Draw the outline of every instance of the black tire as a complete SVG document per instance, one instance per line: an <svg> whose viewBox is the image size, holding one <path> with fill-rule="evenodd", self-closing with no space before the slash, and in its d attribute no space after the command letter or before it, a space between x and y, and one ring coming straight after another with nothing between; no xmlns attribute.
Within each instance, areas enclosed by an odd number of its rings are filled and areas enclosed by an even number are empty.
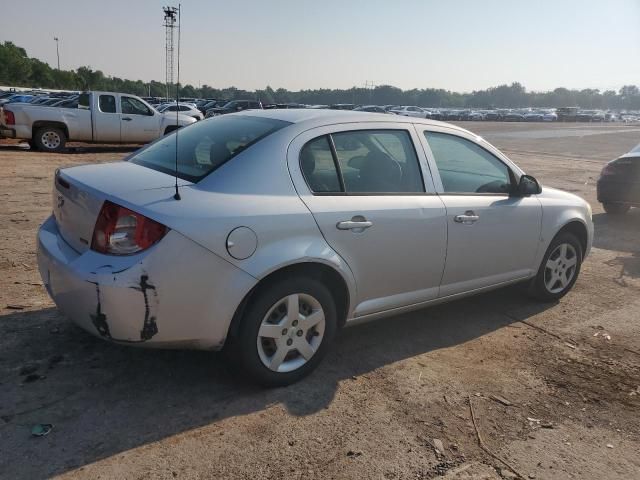
<svg viewBox="0 0 640 480"><path fill-rule="evenodd" d="M35 141L33 140L28 140L27 142L28 146L29 144L30 150L36 150L38 148Z"/></svg>
<svg viewBox="0 0 640 480"><path fill-rule="evenodd" d="M252 381L266 387L286 386L296 382L308 375L316 368L325 355L336 334L337 324L337 316L335 302L328 288L318 280L306 277L290 277L264 286L254 293L248 303L241 318L237 336L231 340L229 347L225 349L228 357L234 367L238 367L249 376ZM292 294L309 295L318 301L322 308L325 320L324 331L321 341L314 354L301 366L291 371L285 372L277 372L270 369L263 363L258 348L258 333L264 319L269 311L283 299ZM294 349L292 355L298 355Z"/></svg>
<svg viewBox="0 0 640 480"><path fill-rule="evenodd" d="M568 232L561 232L554 238L546 251L536 276L531 282L529 292L534 298L547 302L555 301L561 298L569 292L575 283L579 275L582 261L584 255L582 245L576 236ZM568 244L573 248L576 258L575 268L571 279L568 284L558 291L550 291L545 282L549 273L547 270L547 263L552 255L555 255L556 249L563 244Z"/></svg>
<svg viewBox="0 0 640 480"><path fill-rule="evenodd" d="M626 204L618 203L603 203L603 208L607 214L615 215L619 215L624 214L630 209L630 205Z"/></svg>
<svg viewBox="0 0 640 480"><path fill-rule="evenodd" d="M55 127L41 127L36 130L33 141L37 149L41 151L57 153L63 151L67 140L66 136L62 129Z"/></svg>
<svg viewBox="0 0 640 480"><path fill-rule="evenodd" d="M173 125L169 126L168 126L165 128L164 135L166 135L178 129L180 127Z"/></svg>

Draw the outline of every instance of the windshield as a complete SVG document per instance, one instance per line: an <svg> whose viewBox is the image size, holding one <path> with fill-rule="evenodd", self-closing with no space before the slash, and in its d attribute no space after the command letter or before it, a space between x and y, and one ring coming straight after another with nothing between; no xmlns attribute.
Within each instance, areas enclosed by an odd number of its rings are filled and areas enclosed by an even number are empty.
<svg viewBox="0 0 640 480"><path fill-rule="evenodd" d="M212 118L179 130L178 143L178 177L196 183L242 151L274 132L291 124L287 122L268 118L262 118L247 116L233 116L229 115ZM175 174L176 141L176 132L164 137L132 157L129 161L171 175Z"/></svg>

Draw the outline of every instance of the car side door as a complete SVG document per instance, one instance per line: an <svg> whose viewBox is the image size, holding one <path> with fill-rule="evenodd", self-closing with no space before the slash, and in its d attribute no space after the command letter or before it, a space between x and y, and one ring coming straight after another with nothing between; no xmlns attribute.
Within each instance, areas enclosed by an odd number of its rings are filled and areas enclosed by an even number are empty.
<svg viewBox="0 0 640 480"><path fill-rule="evenodd" d="M436 194L423 151L415 148L417 140L415 131L408 123L401 127L396 123L374 122L363 125L337 125L309 130L294 139L288 150L288 165L298 193L313 215L326 241L345 261L353 272L357 286L354 317L361 317L435 299L438 295L446 251L446 225L444 204Z"/></svg>
<svg viewBox="0 0 640 480"><path fill-rule="evenodd" d="M518 196L513 194L521 172L495 149L478 138L460 131L443 127L432 127L416 126L428 156L437 191L445 205L447 213L447 258L440 290L440 296L453 295L530 277L535 274L535 259L541 240L542 207L536 196Z"/></svg>
<svg viewBox="0 0 640 480"><path fill-rule="evenodd" d="M97 107L94 111L94 136L93 140L98 141L112 143L119 143L121 140L121 121L115 94L98 94Z"/></svg>
<svg viewBox="0 0 640 480"><path fill-rule="evenodd" d="M158 137L161 120L159 114L135 97L130 97L123 94L120 98L121 114L121 142L125 143L129 142L134 143L146 143Z"/></svg>

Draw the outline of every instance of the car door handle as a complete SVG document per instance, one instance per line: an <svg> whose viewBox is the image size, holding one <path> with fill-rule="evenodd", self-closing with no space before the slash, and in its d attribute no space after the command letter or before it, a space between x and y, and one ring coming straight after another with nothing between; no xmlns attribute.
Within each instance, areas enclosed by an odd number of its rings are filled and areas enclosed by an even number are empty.
<svg viewBox="0 0 640 480"><path fill-rule="evenodd" d="M454 221L457 223L468 224L472 224L478 221L479 220L479 216L474 213L474 212L470 210L471 211L467 211L462 215L458 215L454 217Z"/></svg>
<svg viewBox="0 0 640 480"><path fill-rule="evenodd" d="M337 223L336 227L340 230L363 230L368 228L372 226L372 222L364 220L362 221L357 221L352 220L348 221L342 221Z"/></svg>
<svg viewBox="0 0 640 480"><path fill-rule="evenodd" d="M122 120L125 121L130 121L133 120L129 117L122 117Z"/></svg>

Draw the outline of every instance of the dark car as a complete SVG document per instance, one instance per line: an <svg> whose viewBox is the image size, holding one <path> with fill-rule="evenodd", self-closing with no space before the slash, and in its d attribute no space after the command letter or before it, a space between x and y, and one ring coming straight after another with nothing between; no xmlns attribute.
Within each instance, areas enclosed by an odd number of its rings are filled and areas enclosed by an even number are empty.
<svg viewBox="0 0 640 480"><path fill-rule="evenodd" d="M485 113L485 120L490 121L499 121L503 120L503 113L499 111L495 110L490 110Z"/></svg>
<svg viewBox="0 0 640 480"><path fill-rule="evenodd" d="M196 103L196 107L206 116L207 111L214 108L221 108L230 101L228 100L215 99L211 99L206 101Z"/></svg>
<svg viewBox="0 0 640 480"><path fill-rule="evenodd" d="M352 110L357 106L353 104L333 104L329 106L330 109L337 110Z"/></svg>
<svg viewBox="0 0 640 480"><path fill-rule="evenodd" d="M369 105L367 106L361 106L354 108L354 111L372 112L375 113L389 113L382 107L373 105Z"/></svg>
<svg viewBox="0 0 640 480"><path fill-rule="evenodd" d="M605 211L610 214L621 214L625 213L632 207L640 207L640 144L634 148L634 149L618 158L606 164L602 171L597 183L597 195L598 201L602 204Z"/></svg>
<svg viewBox="0 0 640 480"><path fill-rule="evenodd" d="M524 115L520 113L516 112L509 112L504 115L503 116L503 120L506 121L524 121L525 119Z"/></svg>
<svg viewBox="0 0 640 480"><path fill-rule="evenodd" d="M211 108L206 111L206 118L214 116L237 112L249 109L263 109L261 102L253 100L234 100L226 103L224 106L220 107Z"/></svg>

